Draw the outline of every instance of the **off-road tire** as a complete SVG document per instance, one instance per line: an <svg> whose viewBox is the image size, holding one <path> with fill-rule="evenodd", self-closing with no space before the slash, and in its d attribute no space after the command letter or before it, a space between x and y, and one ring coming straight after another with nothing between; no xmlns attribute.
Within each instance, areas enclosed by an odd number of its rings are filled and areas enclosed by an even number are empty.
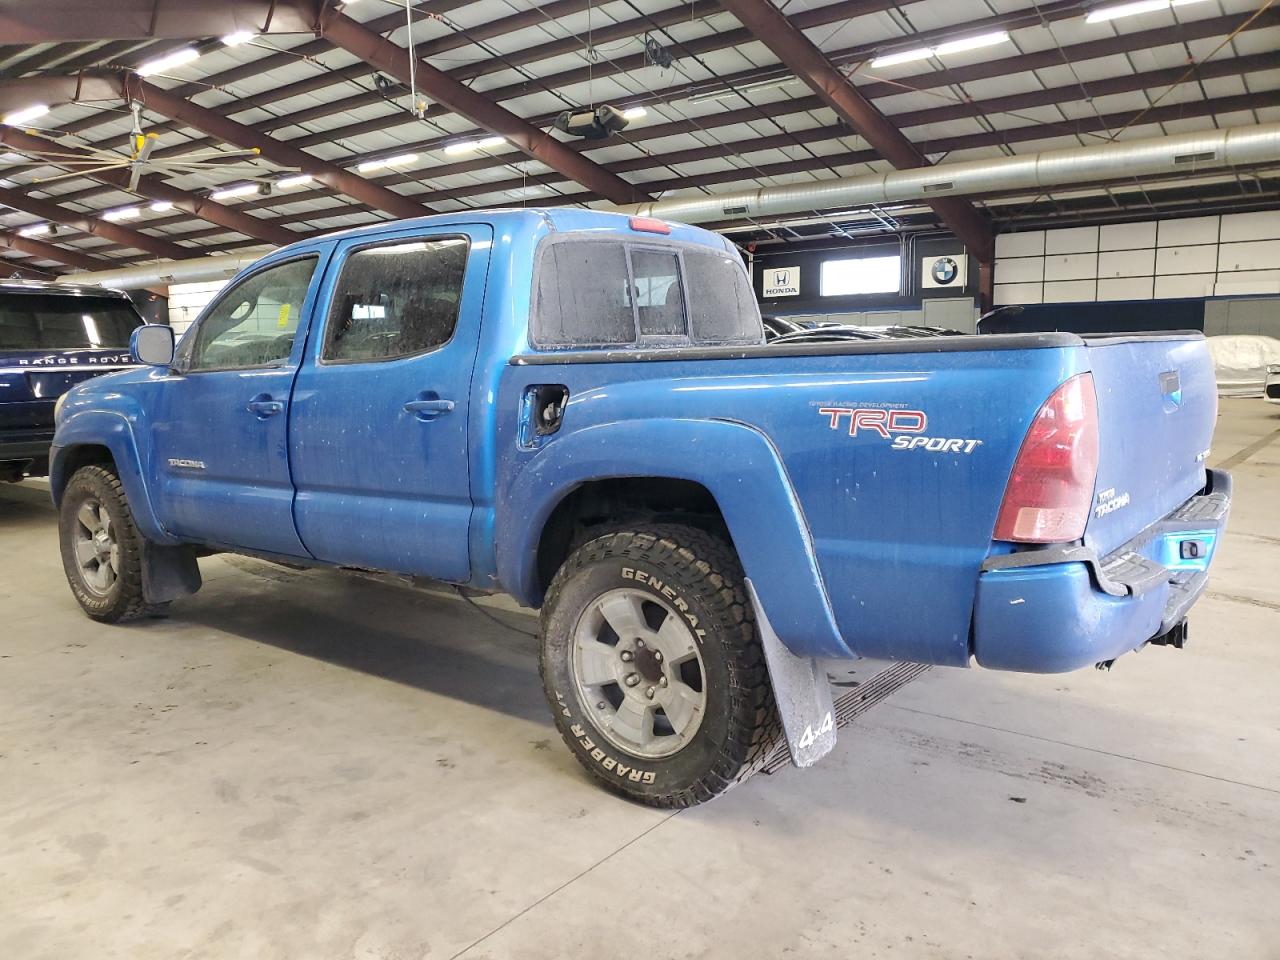
<svg viewBox="0 0 1280 960"><path fill-rule="evenodd" d="M559 731L566 744L591 775L612 791L649 806L672 808L689 807L717 797L758 770L783 734L741 566L733 549L718 538L697 528L657 523L613 531L590 540L576 548L554 576L541 611L541 677ZM703 635L696 637L705 675L706 709L701 724L688 743L675 754L653 761L611 745L592 716L592 704L582 703L571 671L571 642L578 619L596 598L619 587L647 586L651 577L673 589L697 621ZM643 581L636 580L636 570L647 574Z"/></svg>
<svg viewBox="0 0 1280 960"><path fill-rule="evenodd" d="M69 480L62 496L59 514L59 538L64 571L73 595L89 618L106 623L116 623L139 619L163 607L148 605L144 596L141 564L142 538L136 527L120 479L109 467L93 465L80 468ZM114 582L104 596L88 590L76 558L73 533L81 505L89 498L107 507L111 517L114 537L119 546L119 568Z"/></svg>

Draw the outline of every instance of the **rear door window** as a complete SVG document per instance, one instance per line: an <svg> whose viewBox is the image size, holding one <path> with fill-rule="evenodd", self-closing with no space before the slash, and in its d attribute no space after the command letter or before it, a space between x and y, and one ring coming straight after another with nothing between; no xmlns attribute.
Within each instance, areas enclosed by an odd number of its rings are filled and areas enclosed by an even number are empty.
<svg viewBox="0 0 1280 960"><path fill-rule="evenodd" d="M128 301L110 297L79 296L50 293L0 293L0 349L34 350L121 349L128 348L131 332L143 322Z"/></svg>
<svg viewBox="0 0 1280 960"><path fill-rule="evenodd" d="M419 354L438 348L451 339L457 323L470 242L463 236L447 236L378 245L354 251L345 261L332 302L322 357L323 362L372 362Z"/></svg>

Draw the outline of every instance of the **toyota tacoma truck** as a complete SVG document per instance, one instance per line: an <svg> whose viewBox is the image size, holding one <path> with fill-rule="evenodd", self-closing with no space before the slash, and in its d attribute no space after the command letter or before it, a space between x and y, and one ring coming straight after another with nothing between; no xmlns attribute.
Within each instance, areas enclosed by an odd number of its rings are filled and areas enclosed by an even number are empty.
<svg viewBox="0 0 1280 960"><path fill-rule="evenodd" d="M1202 591L1230 504L1230 477L1206 466L1216 413L1214 370L1200 333L1081 337L1064 332L768 344L742 261L724 237L690 226L583 209L453 213L313 238L274 252L231 281L176 345L166 326L136 330L131 350L144 367L99 378L72 389L59 408L51 471L66 579L86 614L103 622L130 620L199 588L198 558L218 550L295 564L382 571L508 594L540 612L541 675L559 733L590 774L617 792L652 805L682 806L713 798L749 774L783 741L802 767L830 749L835 737L825 660L868 657L1029 672L1067 671L1109 662L1148 643L1182 646L1188 609Z"/></svg>

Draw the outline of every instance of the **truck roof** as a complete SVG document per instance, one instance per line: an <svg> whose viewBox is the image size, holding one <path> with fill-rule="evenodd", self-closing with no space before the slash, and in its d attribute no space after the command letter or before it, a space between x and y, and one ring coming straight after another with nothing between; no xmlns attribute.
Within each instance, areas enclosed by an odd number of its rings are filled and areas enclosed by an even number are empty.
<svg viewBox="0 0 1280 960"><path fill-rule="evenodd" d="M593 230L616 232L632 232L631 217L625 214L574 207L521 207L476 209L377 223L306 238L272 252L272 258L322 239L374 238L417 226L430 227L482 223L491 224L496 231L524 232L541 229L559 232ZM699 227L670 222L670 238L705 245L732 252L735 248L725 237Z"/></svg>

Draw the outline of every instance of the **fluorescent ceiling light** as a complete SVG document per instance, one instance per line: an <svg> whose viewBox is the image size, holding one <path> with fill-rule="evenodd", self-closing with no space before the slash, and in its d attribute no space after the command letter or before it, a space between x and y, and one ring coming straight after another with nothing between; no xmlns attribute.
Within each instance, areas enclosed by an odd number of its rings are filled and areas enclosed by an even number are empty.
<svg viewBox="0 0 1280 960"><path fill-rule="evenodd" d="M251 31L245 30L241 30L230 34L221 38L222 42L227 46L233 47L241 45L254 39L257 35Z"/></svg>
<svg viewBox="0 0 1280 960"><path fill-rule="evenodd" d="M641 106L634 106L623 111L623 117L629 121L641 119L648 115L645 107Z"/></svg>
<svg viewBox="0 0 1280 960"><path fill-rule="evenodd" d="M366 173L393 166L401 166L413 163L419 158L417 153L410 153L391 157L372 160L361 163L356 168L358 173Z"/></svg>
<svg viewBox="0 0 1280 960"><path fill-rule="evenodd" d="M210 194L210 198L217 201L250 195L258 192L259 188L257 184L253 183L247 183L221 189L217 190Z"/></svg>
<svg viewBox="0 0 1280 960"><path fill-rule="evenodd" d="M193 61L200 56L200 52L194 48L186 47L172 52L156 59L146 62L137 68L136 72L141 76L150 76Z"/></svg>
<svg viewBox="0 0 1280 960"><path fill-rule="evenodd" d="M9 113L3 116L3 124L17 126L38 118L48 113L50 109L46 104L35 104Z"/></svg>
<svg viewBox="0 0 1280 960"><path fill-rule="evenodd" d="M46 223L36 224L24 227L18 230L20 236L28 237L46 234L50 231L50 226Z"/></svg>
<svg viewBox="0 0 1280 960"><path fill-rule="evenodd" d="M289 189L310 184L313 180L312 175L302 174L298 174L285 177L276 182L276 186L281 189Z"/></svg>
<svg viewBox="0 0 1280 960"><path fill-rule="evenodd" d="M1009 41L1009 34L1004 31L993 32L959 39L941 44L934 48L934 55L939 56L982 48L995 45Z"/></svg>
<svg viewBox="0 0 1280 960"><path fill-rule="evenodd" d="M140 209L136 206L123 207L105 211L101 216L103 220L110 221L114 221L137 218L140 214Z"/></svg>
<svg viewBox="0 0 1280 960"><path fill-rule="evenodd" d="M785 86L794 83L796 79L793 75L779 78L766 79L745 84L700 92L688 97L690 103L695 103L720 100L748 92Z"/></svg>
<svg viewBox="0 0 1280 960"><path fill-rule="evenodd" d="M874 59L871 64L872 68L878 68L927 59L934 56L941 56L978 49L1006 42L1010 39L1006 31L997 31L984 34L960 38L931 47L915 48L885 55ZM1168 0L1159 0L1162 4Z"/></svg>
<svg viewBox="0 0 1280 960"><path fill-rule="evenodd" d="M149 205L150 211L161 213L166 212L173 209L174 205L173 202L167 201L155 201Z"/></svg>
<svg viewBox="0 0 1280 960"><path fill-rule="evenodd" d="M499 136L493 136L477 140L458 142L447 145L444 149L446 154L459 154L473 151L479 149L489 149L499 147L507 142L505 137Z"/></svg>
<svg viewBox="0 0 1280 960"><path fill-rule="evenodd" d="M1169 0L1136 0L1136 2L1126 3L1113 6L1098 8L1090 11L1085 18L1087 23L1096 23L1129 16L1168 9L1170 5Z"/></svg>
<svg viewBox="0 0 1280 960"><path fill-rule="evenodd" d="M933 49L926 47L912 49L890 54L874 59L871 64L872 68L877 68L926 59L933 55Z"/></svg>

